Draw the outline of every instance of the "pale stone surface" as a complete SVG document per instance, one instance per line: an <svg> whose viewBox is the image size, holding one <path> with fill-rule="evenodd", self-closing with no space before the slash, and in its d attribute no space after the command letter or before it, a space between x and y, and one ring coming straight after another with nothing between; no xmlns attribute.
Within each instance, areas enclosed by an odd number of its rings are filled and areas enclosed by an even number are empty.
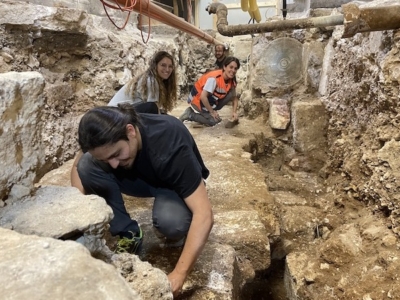
<svg viewBox="0 0 400 300"><path fill-rule="evenodd" d="M31 234L48 237L59 238L74 232L78 231L82 233L88 230L90 226L101 227L105 226L113 217L112 211L103 198L95 195L82 195L76 188L70 187L64 187L48 186L38 190L32 198L16 202L12 206L7 206L0 211L0 222L1 226L10 226L16 231L23 234Z"/></svg>
<svg viewBox="0 0 400 300"><path fill-rule="evenodd" d="M252 88L260 89L262 93L267 93L273 88L285 89L293 86L302 79L304 71L302 63L305 58L303 55L303 44L296 39L289 37L283 37L267 41L262 44L253 45L253 51L252 60L253 64L252 75Z"/></svg>
<svg viewBox="0 0 400 300"><path fill-rule="evenodd" d="M67 239L75 239L86 247L92 253L102 253L105 257L111 254L103 238L107 226L113 215L111 208L107 205L104 199L95 195L82 195L76 188L68 187L47 186L43 188L39 188L33 196L22 199L13 199L14 201L0 210L0 226L11 229L23 234L28 234L49 237Z"/></svg>
<svg viewBox="0 0 400 300"><path fill-rule="evenodd" d="M288 206L293 206L298 205L302 206L307 205L307 200L302 197L301 197L290 192L284 191L271 191L271 193L274 197L275 202L278 204Z"/></svg>
<svg viewBox="0 0 400 300"><path fill-rule="evenodd" d="M330 71L332 70L331 62L335 52L334 51L333 46L334 40L330 39L328 43L325 47L324 50L324 54L321 71L320 74L320 80L318 88L318 92L319 92L321 96L327 96L327 89L329 84L328 80Z"/></svg>
<svg viewBox="0 0 400 300"><path fill-rule="evenodd" d="M116 254L111 257L111 262L120 272L130 287L134 290L144 299L172 300L173 296L171 290L170 283L165 273L159 269L152 267L152 265L147 262L142 262L138 256L126 253L124 254Z"/></svg>
<svg viewBox="0 0 400 300"><path fill-rule="evenodd" d="M28 72L24 73L10 72L11 73L0 74L0 117L2 121L2 125L0 131L0 155L2 158L0 161L0 196L4 196L9 188L16 183L31 188L33 180L36 176L35 171L35 167L39 164L44 164L44 157L40 154L44 152L44 147L40 140L40 136L42 125L39 121L45 101L43 94L45 82L43 76L37 72Z"/></svg>
<svg viewBox="0 0 400 300"><path fill-rule="evenodd" d="M193 271L184 285L184 293L193 293L192 299L210 299L210 297L217 299L238 299L240 294L240 280L243 280L243 275L239 273L237 262L237 254L233 248L230 245L208 242L197 262Z"/></svg>
<svg viewBox="0 0 400 300"><path fill-rule="evenodd" d="M268 99L268 100L270 104L269 117L269 125L274 129L278 129L283 130L287 129L288 126L290 122L290 108L288 104L288 101L284 99L274 98L272 99Z"/></svg>
<svg viewBox="0 0 400 300"><path fill-rule="evenodd" d="M38 5L29 5L29 9L27 9L27 3L3 0L1 5L0 16L0 24L29 26L35 30L36 37L40 37L42 30L49 31L54 31L76 33L85 33L88 20L88 16L86 12L74 9L50 7ZM24 10L24 14L20 13Z"/></svg>
<svg viewBox="0 0 400 300"><path fill-rule="evenodd" d="M352 259L362 251L362 239L358 231L353 224L349 224L337 229L324 244L320 249L322 258L329 263L334 264L337 266L342 266L352 261Z"/></svg>
<svg viewBox="0 0 400 300"><path fill-rule="evenodd" d="M307 206L285 206L282 210L280 221L281 234L294 234L298 236L302 236L308 240L312 240L314 238L315 230L319 223L318 219L319 219L318 211L316 208Z"/></svg>
<svg viewBox="0 0 400 300"><path fill-rule="evenodd" d="M70 179L71 169L74 162L74 158L70 160L66 161L63 165L45 174L39 181L35 186L39 187L40 186L64 186L66 187L71 186L71 177Z"/></svg>
<svg viewBox="0 0 400 300"><path fill-rule="evenodd" d="M305 262L308 258L307 254L301 253L302 254L297 253L293 253L286 256L285 272L284 281L288 299L291 300L298 300L297 290L304 284L301 277L297 274L304 268Z"/></svg>
<svg viewBox="0 0 400 300"><path fill-rule="evenodd" d="M292 120L294 132L293 133L293 141L295 149L301 153L303 153L318 160L323 161L326 159L326 154L325 150L326 146L326 142L327 118L325 108L322 102L317 99L312 99L303 102L301 101L295 102L292 106Z"/></svg>
<svg viewBox="0 0 400 300"><path fill-rule="evenodd" d="M0 228L0 267L1 271L0 282L2 288L1 299L25 300L30 299L34 300L51 299L79 299L83 300L92 299L102 299L106 300L117 299L127 299L138 300L143 299L135 291L131 289L114 267L90 256L89 252L84 247L73 241L61 241L50 238L45 238L32 235L23 235L13 231Z"/></svg>
<svg viewBox="0 0 400 300"><path fill-rule="evenodd" d="M214 226L210 234L210 239L226 244L231 245L237 252L239 256L247 257L250 261L257 272L268 268L270 264L270 249L269 245L268 234L258 215L252 211L229 211L227 212L216 213L214 217L215 221Z"/></svg>
<svg viewBox="0 0 400 300"><path fill-rule="evenodd" d="M400 162L398 159L397 153L399 153L400 149L400 142L393 139L390 139L392 140L386 142L382 148L378 150L377 156L380 161L388 163L392 171L392 173L399 181L400 179Z"/></svg>
<svg viewBox="0 0 400 300"><path fill-rule="evenodd" d="M324 51L325 45L319 41L311 42L304 46L303 50L304 52L303 54L305 58L303 64L304 64L304 68L306 75L304 78L304 84L311 90L317 91L319 89L319 85L321 77L321 74L324 56Z"/></svg>

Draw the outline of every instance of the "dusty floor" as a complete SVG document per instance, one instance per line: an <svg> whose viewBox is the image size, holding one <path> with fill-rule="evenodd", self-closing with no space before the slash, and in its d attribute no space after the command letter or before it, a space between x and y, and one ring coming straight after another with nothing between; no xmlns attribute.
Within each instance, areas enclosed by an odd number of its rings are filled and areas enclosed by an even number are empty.
<svg viewBox="0 0 400 300"><path fill-rule="evenodd" d="M363 239L362 250L357 256L349 259L349 253L339 253L336 259L349 261L343 266L335 267L325 271L318 270L322 277L316 282L307 286L308 289L313 289L309 296L303 294L297 299L316 299L313 295L324 294L324 286L332 287L335 293L322 299L364 299L360 295L369 295L366 299L400 299L400 294L394 293L400 291L399 245L398 240L390 231L386 216L375 212L357 200L353 199L346 194L348 188L342 176L334 176L324 179L315 173L294 171L290 168L280 152L269 152L264 155L254 155L247 152L254 147L255 140L262 141L259 137L261 131L264 135L264 140L274 138L263 118L252 120L242 117L238 126L228 130L222 124L212 128L196 126L193 122L184 122L193 135L207 163L207 158L215 156L209 163L215 176L217 166L214 159L225 161L224 155L215 158L216 149L225 155L235 153L234 157L246 156L252 159L261 167L270 196L281 192L290 193L307 200L309 208L313 210L312 218L319 220L329 219L329 231L334 232L345 225L354 225L359 231ZM325 228L317 223L311 232L287 233L282 230L279 236L270 235L272 263L269 269L257 276L256 280L244 286L241 299L256 299L283 300L287 297L283 280L286 254L298 251L307 252L310 260L315 259L320 263L324 262L318 250L326 241L323 237ZM151 199L134 200L127 198L126 205L130 213L148 214L152 205ZM277 205L272 207L254 201L253 205L257 210L261 219L273 213L279 218L285 218L286 211ZM218 195L214 191L219 188L219 179L210 181L211 190L210 197L215 199ZM178 117L187 106L183 101L171 114ZM225 121L230 115L230 106L222 110L221 115ZM112 250L115 246L116 238L108 236L107 243ZM170 253L171 266L175 262L180 251ZM234 173L228 181L234 184L242 174ZM282 241L290 241L292 247L288 250L282 247ZM303 222L304 216L292 216L296 222ZM333 191L333 187L339 187L344 193L338 194ZM371 281L375 282L381 288L376 290ZM391 297L382 297L382 290L383 291ZM181 299L191 299L189 295ZM148 234L147 239L154 238ZM244 197L252 197L247 193Z"/></svg>

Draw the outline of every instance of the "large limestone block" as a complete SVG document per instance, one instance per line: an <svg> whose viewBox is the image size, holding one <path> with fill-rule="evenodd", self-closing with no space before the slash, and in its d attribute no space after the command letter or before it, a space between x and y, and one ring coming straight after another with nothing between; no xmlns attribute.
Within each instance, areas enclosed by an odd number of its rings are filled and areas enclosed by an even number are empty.
<svg viewBox="0 0 400 300"><path fill-rule="evenodd" d="M15 25L24 26L35 29L36 39L41 36L40 30L61 32L78 33L82 34L86 33L86 28L88 21L88 14L84 11L74 9L59 7L50 7L30 4L26 2L10 1L5 0L0 3L0 24ZM21 15L21 11L25 12Z"/></svg>
<svg viewBox="0 0 400 300"><path fill-rule="evenodd" d="M34 171L38 166L44 164L44 158L42 154L44 150L40 137L42 126L40 121L45 103L43 93L45 82L41 74L37 72L27 72L23 73L12 72L8 73L0 74L0 117L1 121L0 136L0 174L0 196L4 195L7 189L17 182L26 186L31 186L36 175Z"/></svg>
<svg viewBox="0 0 400 300"><path fill-rule="evenodd" d="M75 159L71 159L58 168L51 171L45 174L39 181L36 185L37 186L47 186L51 185L60 186L64 186L66 187L71 186L71 180L70 176L72 167Z"/></svg>
<svg viewBox="0 0 400 300"><path fill-rule="evenodd" d="M308 204L306 203L308 203L306 199L293 193L285 191L272 191L271 193L274 197L275 202L279 205L282 206L303 206Z"/></svg>
<svg viewBox="0 0 400 300"><path fill-rule="evenodd" d="M70 241L61 241L50 238L23 235L7 229L0 228L0 273L1 299L23 300L62 299L84 300L93 299L99 300L126 299L138 300L142 299L135 291L131 289L113 266L107 264L100 260L91 257L89 252L78 243Z"/></svg>
<svg viewBox="0 0 400 300"><path fill-rule="evenodd" d="M397 155L399 153L400 149L400 142L396 141L393 139L391 140L386 142L384 146L380 149L378 150L378 154L377 156L380 161L388 163L392 171L394 176L399 179L400 179L400 162Z"/></svg>
<svg viewBox="0 0 400 300"><path fill-rule="evenodd" d="M287 100L279 98L274 98L272 99L268 99L270 105L269 116L269 124L271 128L275 129L286 130L290 122L290 108Z"/></svg>
<svg viewBox="0 0 400 300"><path fill-rule="evenodd" d="M100 231L112 219L113 215L111 208L106 203L104 199L95 195L83 195L76 188L70 187L64 187L48 186L38 190L35 195L24 200L18 201L0 210L0 226L12 229L23 234L33 234L46 237L61 238L66 238L73 234L89 231Z"/></svg>
<svg viewBox="0 0 400 300"><path fill-rule="evenodd" d="M232 299L240 299L240 294L239 290L242 279L242 274L240 274L237 262L235 250L230 246L216 243L208 242L197 262L193 271L189 276L184 285L184 290L183 294L191 295L190 299L194 300L211 299L231 300Z"/></svg>
<svg viewBox="0 0 400 300"><path fill-rule="evenodd" d="M111 257L111 262L120 272L132 289L137 291L143 299L171 300L173 299L173 295L171 291L171 287L166 273L159 269L154 267L147 262L142 262L138 256L125 253L123 254L116 254Z"/></svg>
<svg viewBox="0 0 400 300"><path fill-rule="evenodd" d="M201 300L204 299L239 299L240 289L241 285L254 277L254 273L250 274L241 271L240 261L237 257L237 253L233 247L226 244L216 243L209 239L195 264L193 269L189 274L184 284L182 293L183 299ZM150 231L146 231L141 259L150 262L153 266L164 270L167 275L174 269L183 248L174 248L161 245L161 241ZM131 274L123 276L134 286L139 284L141 275L132 273L136 269L132 268ZM154 290L147 292L147 295L154 294ZM143 288L141 286L138 291L142 295ZM159 299L153 297L145 299ZM119 266L123 264L119 263Z"/></svg>
<svg viewBox="0 0 400 300"><path fill-rule="evenodd" d="M330 72L331 74L332 67L331 62L333 59L335 53L334 50L334 39L330 39L328 43L325 47L324 49L324 53L322 65L320 76L320 81L318 87L318 91L322 96L326 96L328 94L329 76Z"/></svg>
<svg viewBox="0 0 400 300"><path fill-rule="evenodd" d="M242 68L247 72L249 69L249 64L253 40L250 36L235 36L231 38L231 42L230 46L231 46L230 52L229 54L236 57L237 58L241 61L241 68Z"/></svg>
<svg viewBox="0 0 400 300"><path fill-rule="evenodd" d="M318 209L308 206L286 206L281 208L280 212L281 214L280 218L280 222L281 234L288 234L294 236L302 236L311 242L314 239L315 231L319 223L319 216Z"/></svg>
<svg viewBox="0 0 400 300"><path fill-rule="evenodd" d="M295 252L297 253L290 253L286 258L285 265L284 284L287 295L287 299L291 300L295 300L302 299L300 290L301 291L307 283L309 284L314 282L323 276L322 272L319 271L317 263L312 257L311 253ZM317 299L325 299L321 297L322 298L314 298Z"/></svg>
<svg viewBox="0 0 400 300"><path fill-rule="evenodd" d="M230 245L237 251L238 255L248 258L252 263L254 270L259 271L267 269L270 264L270 246L268 236L268 232L255 211L226 211L228 212L216 213L214 217L215 222L212 230L210 234L210 239L221 243Z"/></svg>
<svg viewBox="0 0 400 300"><path fill-rule="evenodd" d="M89 14L102 15L106 15L105 10L101 1L95 0L30 0L29 3L46 6L52 7L67 8L73 8L87 11ZM107 11L112 17L114 14L114 12L119 12L119 10L107 9ZM25 0L13 0L16 1L27 3Z"/></svg>
<svg viewBox="0 0 400 300"><path fill-rule="evenodd" d="M349 264L362 250L362 239L360 234L358 230L354 224L349 224L341 227L334 231L330 237L325 243L320 246L321 257L327 262L336 266L342 267L341 266Z"/></svg>
<svg viewBox="0 0 400 300"><path fill-rule="evenodd" d="M293 141L295 149L300 152L319 160L324 161L326 158L325 150L327 146L326 135L327 126L328 122L325 108L321 101L317 99L311 99L311 100L302 102L302 101L295 102L292 106Z"/></svg>

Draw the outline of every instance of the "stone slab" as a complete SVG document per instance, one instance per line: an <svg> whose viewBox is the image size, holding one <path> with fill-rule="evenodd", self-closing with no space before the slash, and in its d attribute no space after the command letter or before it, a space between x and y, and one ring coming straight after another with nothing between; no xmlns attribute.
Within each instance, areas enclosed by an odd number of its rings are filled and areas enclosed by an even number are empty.
<svg viewBox="0 0 400 300"><path fill-rule="evenodd" d="M23 235L11 230L0 228L0 273L1 299L24 300L60 299L71 300L86 300L91 299L102 300L125 299L138 300L142 299L135 291L131 289L113 266L92 257L87 249L74 241L62 241L50 238L46 238L30 235Z"/></svg>
<svg viewBox="0 0 400 300"><path fill-rule="evenodd" d="M215 219L214 226L210 234L210 240L217 241L221 243L230 245L237 251L238 255L249 259L253 266L254 270L259 271L267 269L270 264L270 248L268 234L258 215L255 211L229 211L215 214L214 219Z"/></svg>
<svg viewBox="0 0 400 300"><path fill-rule="evenodd" d="M7 206L0 210L0 226L15 230L20 233L57 238L63 238L73 233L89 231L90 228L104 227L112 219L113 215L111 208L106 203L104 199L95 195L82 195L77 188L67 187L47 186L49 187L40 188L32 198L28 198L24 200L17 201L12 204Z"/></svg>

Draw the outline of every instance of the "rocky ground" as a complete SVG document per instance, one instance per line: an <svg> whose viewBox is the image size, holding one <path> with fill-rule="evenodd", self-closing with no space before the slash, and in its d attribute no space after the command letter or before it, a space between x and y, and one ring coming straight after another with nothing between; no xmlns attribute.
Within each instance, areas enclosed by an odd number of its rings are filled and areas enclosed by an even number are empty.
<svg viewBox="0 0 400 300"><path fill-rule="evenodd" d="M340 176L326 180L316 173L300 171L283 160L283 154L275 150L268 154L260 155L250 149L260 148L259 142L268 145L268 140L274 138L274 134L265 123L262 117L252 120L242 117L238 126L228 130L221 124L212 128L199 126L195 123L189 122L185 123L195 138L212 174L221 174L216 164L215 155L222 155L217 162L239 164L244 155L251 159L262 168L268 191L267 196L273 198L272 202L258 201L256 194L254 199L244 196L243 205L250 203L259 214L269 232L271 247L271 264L269 268L257 274L254 280L243 287L241 299L268 299L273 300L296 299L399 299L400 278L398 257L400 245L394 234L388 229L386 217L382 214L374 213L359 201L346 197L347 192L350 188L345 186ZM218 212L218 187L229 190L233 189L242 175L236 168L233 173L217 180L211 175L209 182L210 197ZM138 204L137 199L127 198L127 209L134 215ZM183 101L171 114L178 117L187 106ZM271 228L271 214L275 217L279 224L278 232ZM230 108L224 108L221 115L226 119L230 114ZM334 191L334 186L343 186L341 195ZM109 236L108 241L112 249L115 240ZM231 146L239 143L240 147ZM156 266L158 261L152 261Z"/></svg>

